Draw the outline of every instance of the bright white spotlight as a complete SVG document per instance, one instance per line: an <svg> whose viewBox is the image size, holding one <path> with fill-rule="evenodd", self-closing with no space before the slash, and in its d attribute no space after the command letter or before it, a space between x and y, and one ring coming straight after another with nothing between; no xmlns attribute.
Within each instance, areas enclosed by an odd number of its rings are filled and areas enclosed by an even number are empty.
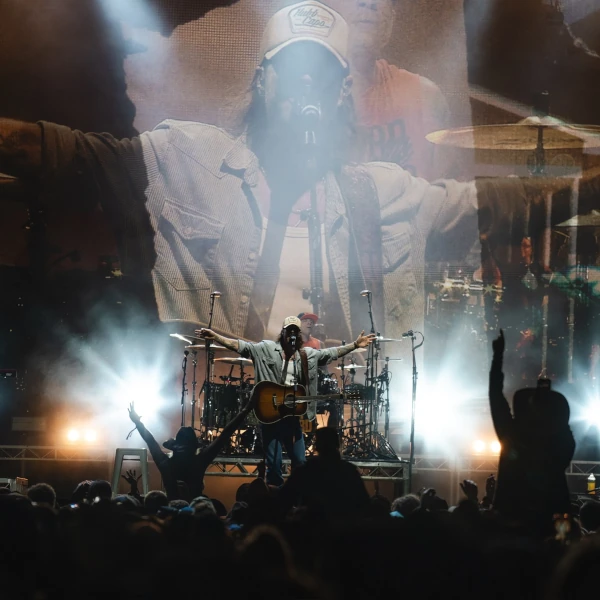
<svg viewBox="0 0 600 600"><path fill-rule="evenodd" d="M594 404L587 407L583 412L583 418L591 427L595 427L600 428L600 407L596 401Z"/></svg>
<svg viewBox="0 0 600 600"><path fill-rule="evenodd" d="M490 446L491 452L494 454L499 454L501 450L501 445L499 441L495 441L490 444Z"/></svg>
<svg viewBox="0 0 600 600"><path fill-rule="evenodd" d="M68 430L67 435L67 439L71 442L75 442L79 440L80 438L80 434L78 430L73 428Z"/></svg>
<svg viewBox="0 0 600 600"><path fill-rule="evenodd" d="M135 373L137 374L127 376L121 383L116 392L116 398L118 405L127 408L131 402L134 402L136 412L147 419L153 417L163 404L164 402L160 394L161 383L155 373Z"/></svg>
<svg viewBox="0 0 600 600"><path fill-rule="evenodd" d="M93 430L89 429L85 431L84 436L84 440L89 443L91 443L95 442L97 438L97 433Z"/></svg>
<svg viewBox="0 0 600 600"><path fill-rule="evenodd" d="M476 440L473 444L473 451L478 454L483 453L485 449L486 445L484 441L480 440Z"/></svg>

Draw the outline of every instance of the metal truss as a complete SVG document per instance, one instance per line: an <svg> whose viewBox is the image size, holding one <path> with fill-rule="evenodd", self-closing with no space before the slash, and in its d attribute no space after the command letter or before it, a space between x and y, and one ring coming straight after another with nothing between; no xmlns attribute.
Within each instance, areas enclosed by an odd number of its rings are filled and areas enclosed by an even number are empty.
<svg viewBox="0 0 600 600"><path fill-rule="evenodd" d="M0 445L0 461L56 461L95 462L114 463L114 448L106 448L79 446L36 446ZM435 471L453 473L474 473L478 472L493 473L497 471L498 463L498 456L477 456L443 457L416 455L413 471ZM397 461L387 461L358 459L349 461L358 468L363 479L398 481L405 480L407 475L408 456L403 456ZM255 475L258 467L262 461L262 457L230 455L217 457L205 475L239 477ZM566 471L569 476L587 476L591 473L600 474L600 461L572 461ZM283 460L284 465L289 465L290 460Z"/></svg>
<svg viewBox="0 0 600 600"><path fill-rule="evenodd" d="M110 450L105 448L78 446L68 446L64 447L54 446L30 446L4 445L0 447L0 460L29 461L38 461L42 460L61 461L110 462L114 462L114 450Z"/></svg>
<svg viewBox="0 0 600 600"><path fill-rule="evenodd" d="M398 461L386 461L350 460L358 469L363 479L368 480L377 480L400 481L405 480L407 475L406 462ZM256 474L257 468L263 459L259 458L242 456L238 457L234 456L221 456L216 458L212 465L213 469L207 471L205 476L218 476L241 477ZM286 466L290 464L289 459L282 462Z"/></svg>

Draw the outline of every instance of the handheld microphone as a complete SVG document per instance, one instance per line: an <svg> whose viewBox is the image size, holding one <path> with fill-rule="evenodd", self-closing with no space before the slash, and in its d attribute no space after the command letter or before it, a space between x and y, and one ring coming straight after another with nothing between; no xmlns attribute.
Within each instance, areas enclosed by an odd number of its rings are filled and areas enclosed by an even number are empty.
<svg viewBox="0 0 600 600"><path fill-rule="evenodd" d="M361 296L366 297L364 296L369 296L371 295L371 291L366 289L360 292Z"/></svg>
<svg viewBox="0 0 600 600"><path fill-rule="evenodd" d="M402 334L403 339L404 338L409 337L413 337L414 335L413 329L408 331Z"/></svg>

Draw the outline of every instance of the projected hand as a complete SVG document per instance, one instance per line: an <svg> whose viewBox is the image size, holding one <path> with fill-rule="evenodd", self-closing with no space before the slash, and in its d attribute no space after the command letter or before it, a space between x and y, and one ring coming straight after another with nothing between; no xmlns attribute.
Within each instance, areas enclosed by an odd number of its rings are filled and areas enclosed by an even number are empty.
<svg viewBox="0 0 600 600"><path fill-rule="evenodd" d="M141 417L135 410L134 406L134 402L131 402L128 409L129 415L130 418L132 422L136 424L136 425L141 422Z"/></svg>
<svg viewBox="0 0 600 600"><path fill-rule="evenodd" d="M210 329L206 328L201 328L203 329L195 330L194 334L203 339L207 339L212 340L216 339L216 336L214 332Z"/></svg>
<svg viewBox="0 0 600 600"><path fill-rule="evenodd" d="M474 481L464 479L460 486L467 499L477 504L478 498L478 489L477 485Z"/></svg>
<svg viewBox="0 0 600 600"><path fill-rule="evenodd" d="M492 342L492 346L494 354L503 355L505 348L505 341L504 334L502 329L500 329L498 337Z"/></svg>

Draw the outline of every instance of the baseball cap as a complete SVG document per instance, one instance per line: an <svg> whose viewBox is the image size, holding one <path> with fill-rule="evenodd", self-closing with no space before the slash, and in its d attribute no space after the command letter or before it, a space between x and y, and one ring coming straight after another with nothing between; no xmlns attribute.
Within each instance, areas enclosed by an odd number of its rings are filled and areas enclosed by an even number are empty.
<svg viewBox="0 0 600 600"><path fill-rule="evenodd" d="M296 42L305 41L311 41L321 44L334 54L344 69L348 68L347 54L348 44L348 25L338 12L315 0L306 0L277 11L268 22L263 33L261 44L261 55L266 59L270 59L282 49Z"/></svg>
<svg viewBox="0 0 600 600"><path fill-rule="evenodd" d="M295 316L288 316L284 321L282 326L283 330L290 326L296 326L299 330L301 327L301 322L299 318Z"/></svg>
<svg viewBox="0 0 600 600"><path fill-rule="evenodd" d="M312 313L300 313L297 317L301 320L306 319L311 319L315 324L318 320L318 316L316 314Z"/></svg>

